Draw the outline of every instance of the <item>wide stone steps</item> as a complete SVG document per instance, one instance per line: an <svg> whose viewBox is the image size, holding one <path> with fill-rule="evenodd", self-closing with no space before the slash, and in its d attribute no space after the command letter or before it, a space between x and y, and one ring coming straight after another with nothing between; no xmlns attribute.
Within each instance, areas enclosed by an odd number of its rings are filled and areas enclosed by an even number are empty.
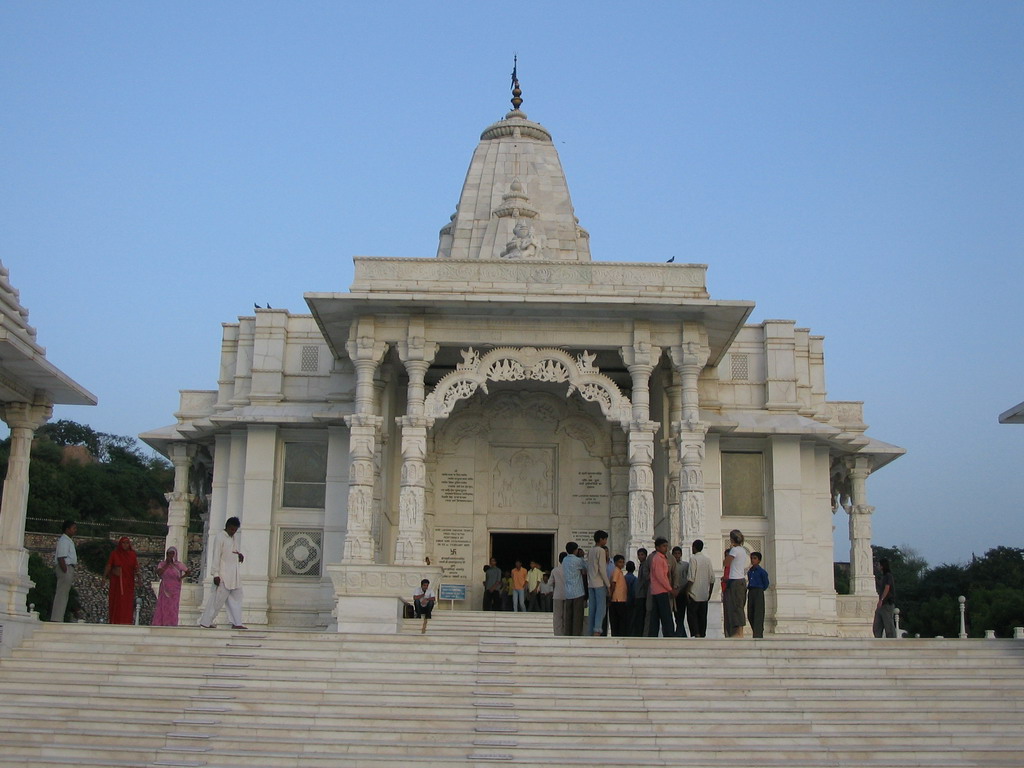
<svg viewBox="0 0 1024 768"><path fill-rule="evenodd" d="M421 622L407 622L401 635L379 637L293 632L59 625L46 625L0 666L0 766L272 766L607 765L702 766L957 766L1019 765L1024 739L1024 643L1009 641L889 641L774 638L762 641L550 637L550 614L439 614L420 636Z"/></svg>

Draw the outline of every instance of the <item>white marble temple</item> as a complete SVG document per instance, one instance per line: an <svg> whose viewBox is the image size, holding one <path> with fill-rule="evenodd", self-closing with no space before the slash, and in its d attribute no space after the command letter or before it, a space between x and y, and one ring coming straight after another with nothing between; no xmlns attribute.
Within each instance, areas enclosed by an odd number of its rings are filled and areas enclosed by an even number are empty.
<svg viewBox="0 0 1024 768"><path fill-rule="evenodd" d="M468 587L464 608L480 608L482 569L502 536L547 536L546 565L569 538L588 546L595 528L611 531L611 549L630 556L663 534L686 549L699 537L717 564L731 528L742 529L772 575L766 630L777 635L865 635L869 630L871 514L865 480L904 451L866 435L862 403L827 400L823 339L789 319L747 324L754 302L710 298L704 264L592 261L589 234L580 227L550 132L517 108L482 133L452 219L442 227L435 259L355 257L355 276L349 292L308 292L309 316L264 308L224 326L217 389L183 392L175 424L141 435L160 452L204 459L175 462L184 484L214 489L208 502L212 530L231 514L241 517L247 557L244 571L247 622L395 632L397 600L423 577ZM849 518L854 595L837 597L832 584L834 516Z"/></svg>

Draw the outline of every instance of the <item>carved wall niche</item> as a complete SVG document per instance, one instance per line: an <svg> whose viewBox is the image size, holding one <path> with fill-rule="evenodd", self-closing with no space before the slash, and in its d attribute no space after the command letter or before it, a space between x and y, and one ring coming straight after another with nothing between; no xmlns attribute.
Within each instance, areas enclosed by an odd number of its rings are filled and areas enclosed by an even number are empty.
<svg viewBox="0 0 1024 768"><path fill-rule="evenodd" d="M530 510L534 513L552 513L556 511L555 489L557 485L557 452L555 446L529 446L492 444L490 450L493 463L491 474L491 510L501 512L511 512Z"/></svg>

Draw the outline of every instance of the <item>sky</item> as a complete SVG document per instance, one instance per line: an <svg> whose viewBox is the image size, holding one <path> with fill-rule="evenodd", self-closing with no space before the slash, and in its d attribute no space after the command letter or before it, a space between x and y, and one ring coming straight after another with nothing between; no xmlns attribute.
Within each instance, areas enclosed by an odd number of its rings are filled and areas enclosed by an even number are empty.
<svg viewBox="0 0 1024 768"><path fill-rule="evenodd" d="M830 400L863 400L870 435L908 450L868 480L875 544L911 546L931 564L964 561L997 545L1024 547L1024 426L997 424L998 415L1024 399L1021 291L1024 265L1024 4L1017 2L820 2L538 3L350 4L338 2L112 2L0 4L0 254L50 360L100 398L96 408L58 406L53 418L74 419L103 432L132 435L173 422L180 389L215 389L222 323L250 313L254 302L306 313L303 292L348 290L354 254L429 258L456 203L479 132L507 112L512 54L518 54L525 113L552 131L595 260L706 263L712 298L757 301L751 322L783 317L824 336ZM835 517L841 548L846 516Z"/></svg>

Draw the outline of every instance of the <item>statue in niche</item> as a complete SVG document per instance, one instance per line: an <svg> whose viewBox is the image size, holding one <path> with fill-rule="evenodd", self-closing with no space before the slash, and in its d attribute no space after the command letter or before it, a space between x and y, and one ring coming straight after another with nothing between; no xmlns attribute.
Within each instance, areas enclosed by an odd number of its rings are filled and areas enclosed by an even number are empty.
<svg viewBox="0 0 1024 768"><path fill-rule="evenodd" d="M516 224L513 230L513 237L499 254L501 258L510 259L535 259L540 257L540 247L532 227L527 224L524 220L520 219Z"/></svg>

